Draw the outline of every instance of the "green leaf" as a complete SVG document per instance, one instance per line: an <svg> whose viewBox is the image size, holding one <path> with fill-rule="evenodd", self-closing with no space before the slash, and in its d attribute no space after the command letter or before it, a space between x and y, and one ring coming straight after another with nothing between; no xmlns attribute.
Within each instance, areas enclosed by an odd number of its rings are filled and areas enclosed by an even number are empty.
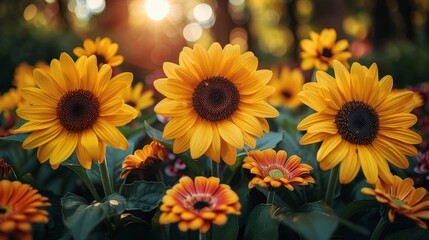
<svg viewBox="0 0 429 240"><path fill-rule="evenodd" d="M322 201L305 204L296 211L293 211L289 209L277 209L275 217L283 223L307 239L330 239L338 225L340 223L362 234L369 235L369 232L365 229L352 223L338 217L333 210Z"/></svg>
<svg viewBox="0 0 429 240"><path fill-rule="evenodd" d="M278 220L272 218L272 214L271 213L273 209L273 205L267 205L259 205L254 208L251 212L245 229L244 235L244 239L255 240L278 239L278 227L280 223Z"/></svg>
<svg viewBox="0 0 429 240"><path fill-rule="evenodd" d="M152 127L145 121L145 125L148 136L152 139L155 140L165 146L168 150L168 151L173 152L173 145L174 141L170 140L166 140L162 138L163 133L160 131ZM187 168L190 172L190 175L196 176L201 175L202 171L198 165L196 160L192 159L189 154L189 150L187 152L182 154L178 154L178 155L182 161L186 164Z"/></svg>
<svg viewBox="0 0 429 240"><path fill-rule="evenodd" d="M256 138L256 145L254 149L261 150L262 150L270 148L275 148L279 142L281 142L283 137L283 133L281 132L267 132L269 133L264 133L264 134L263 138ZM247 155L246 151L244 149L238 151L237 156Z"/></svg>
<svg viewBox="0 0 429 240"><path fill-rule="evenodd" d="M228 215L228 220L226 224L220 226L218 225L213 224L212 227L212 239L232 240L236 240L238 235L239 230L238 221L238 216L236 215Z"/></svg>
<svg viewBox="0 0 429 240"><path fill-rule="evenodd" d="M122 196L115 194L108 196L101 201L103 202L96 202L89 205L84 198L68 192L61 200L62 204L62 211L64 218L64 223L71 232L75 240L76 239L86 239L92 230L105 219L111 217L121 214L125 209L125 200Z"/></svg>
<svg viewBox="0 0 429 240"><path fill-rule="evenodd" d="M125 184L123 187L121 192L127 201L126 206L126 210L139 210L143 212L148 212L156 208L160 203L162 198L165 193L165 185L162 183L156 182L138 181L131 184Z"/></svg>
<svg viewBox="0 0 429 240"><path fill-rule="evenodd" d="M421 228L413 228L409 229L403 230L388 235L383 239L388 240L394 240L413 239L415 240L420 239L427 239L427 238L429 235L429 231Z"/></svg>
<svg viewBox="0 0 429 240"><path fill-rule="evenodd" d="M347 205L341 215L342 218L347 219L354 215L355 214L363 210L370 208L375 208L380 206L380 203L374 199L370 200L356 200Z"/></svg>
<svg viewBox="0 0 429 240"><path fill-rule="evenodd" d="M11 135L6 137L0 138L0 140L5 141L13 142L17 142L22 143L29 135L29 133L22 133L24 134L19 134Z"/></svg>
<svg viewBox="0 0 429 240"><path fill-rule="evenodd" d="M79 164L65 163L64 166L70 169L78 175L79 177L84 183L95 199L99 201L100 199L100 198L97 192L87 174L87 170L84 168Z"/></svg>

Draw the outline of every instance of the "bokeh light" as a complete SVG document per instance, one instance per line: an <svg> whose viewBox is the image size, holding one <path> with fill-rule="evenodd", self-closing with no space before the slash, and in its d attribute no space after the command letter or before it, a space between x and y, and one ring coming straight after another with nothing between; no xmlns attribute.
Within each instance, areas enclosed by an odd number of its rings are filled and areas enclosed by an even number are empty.
<svg viewBox="0 0 429 240"><path fill-rule="evenodd" d="M169 12L169 4L167 0L146 0L145 3L145 8L147 16L151 19L155 21L159 21L165 18Z"/></svg>
<svg viewBox="0 0 429 240"><path fill-rule="evenodd" d="M191 23L187 25L186 25L183 30L183 35L186 40L190 42L195 42L200 39L203 33L203 28L197 23Z"/></svg>

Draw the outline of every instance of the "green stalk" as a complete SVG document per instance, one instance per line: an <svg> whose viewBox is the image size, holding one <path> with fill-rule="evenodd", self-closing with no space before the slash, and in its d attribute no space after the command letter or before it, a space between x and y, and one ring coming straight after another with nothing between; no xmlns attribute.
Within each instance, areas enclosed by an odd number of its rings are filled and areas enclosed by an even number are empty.
<svg viewBox="0 0 429 240"><path fill-rule="evenodd" d="M338 165L331 169L328 185L325 197L325 203L330 206L331 206L333 200L333 196L334 194L337 181L339 168L339 163Z"/></svg>
<svg viewBox="0 0 429 240"><path fill-rule="evenodd" d="M211 176L215 177L219 177L219 163L216 162L210 159L211 163Z"/></svg>
<svg viewBox="0 0 429 240"><path fill-rule="evenodd" d="M274 204L275 192L274 188L270 187L268 189L267 200L267 204L273 205Z"/></svg>
<svg viewBox="0 0 429 240"><path fill-rule="evenodd" d="M199 234L199 238L197 239L202 240L207 240L207 234L202 232L200 229Z"/></svg>
<svg viewBox="0 0 429 240"><path fill-rule="evenodd" d="M385 228L388 224L388 221L386 221L385 217L382 216L376 226L370 238L370 240L376 240L380 239L381 235Z"/></svg>
<svg viewBox="0 0 429 240"><path fill-rule="evenodd" d="M108 196L112 194L113 192L112 182L111 182L110 178L107 164L107 160L106 159L101 163L99 165L100 173L103 187L105 194L105 196Z"/></svg>

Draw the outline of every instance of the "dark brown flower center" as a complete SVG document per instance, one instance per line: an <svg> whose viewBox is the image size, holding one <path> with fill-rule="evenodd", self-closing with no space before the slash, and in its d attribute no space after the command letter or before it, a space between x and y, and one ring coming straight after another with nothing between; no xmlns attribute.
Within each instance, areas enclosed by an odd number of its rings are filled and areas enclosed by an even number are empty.
<svg viewBox="0 0 429 240"><path fill-rule="evenodd" d="M326 58L331 58L333 55L331 49L325 48L323 48L322 53L321 55Z"/></svg>
<svg viewBox="0 0 429 240"><path fill-rule="evenodd" d="M107 64L106 58L104 56L97 54L96 53L97 63L100 69L103 64Z"/></svg>
<svg viewBox="0 0 429 240"><path fill-rule="evenodd" d="M208 207L211 205L208 202L204 201L196 201L193 205L194 209L200 210L206 207Z"/></svg>
<svg viewBox="0 0 429 240"><path fill-rule="evenodd" d="M368 104L364 102L360 101L350 101L343 105L341 109L337 113L335 119L335 123L338 130L343 139L344 139L351 143L356 144L364 145L371 144L376 137L379 129L379 117L375 109Z"/></svg>
<svg viewBox="0 0 429 240"><path fill-rule="evenodd" d="M0 206L0 215L4 214L8 211L4 208L1 208Z"/></svg>
<svg viewBox="0 0 429 240"><path fill-rule="evenodd" d="M230 117L238 108L240 100L240 94L236 86L232 82L225 78L221 77L211 77L202 81L201 81L195 89L193 94L192 99L193 106L198 115L202 118L211 122L221 121Z"/></svg>
<svg viewBox="0 0 429 240"><path fill-rule="evenodd" d="M135 101L129 100L131 101L124 102L134 108L138 105L137 104Z"/></svg>
<svg viewBox="0 0 429 240"><path fill-rule="evenodd" d="M100 111L100 105L98 99L92 91L79 89L70 91L63 95L57 105L56 110L57 116L62 126L67 130L71 132L81 132L87 129L91 128L98 118Z"/></svg>
<svg viewBox="0 0 429 240"><path fill-rule="evenodd" d="M284 98L289 99L293 96L292 95L289 91L282 91L281 93Z"/></svg>

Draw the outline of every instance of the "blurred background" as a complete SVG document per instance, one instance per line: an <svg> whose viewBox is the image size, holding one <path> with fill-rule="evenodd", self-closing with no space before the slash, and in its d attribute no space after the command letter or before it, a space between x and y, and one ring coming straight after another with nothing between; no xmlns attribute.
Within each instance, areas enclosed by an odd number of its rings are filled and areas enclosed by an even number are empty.
<svg viewBox="0 0 429 240"><path fill-rule="evenodd" d="M135 81L150 81L162 75L162 64L166 61L177 62L179 53L184 46L191 46L197 42L207 47L215 40L223 45L230 43L240 45L243 51L252 51L258 56L261 67L286 64L295 67L299 67L299 41L308 37L311 30L318 32L324 28L332 27L336 29L339 39L348 39L353 56L352 60L368 65L373 62L378 63L381 75L392 74L397 88L429 81L429 0L361 0L353 1L331 0L160 0L21 0L19 1L0 1L0 93L6 92L12 85L15 69L21 62L33 65L41 61L49 63L52 58L58 58L61 52L66 52L73 56L73 47L82 46L84 38L109 37L119 45L119 54L124 56L125 61L120 70L134 72Z"/></svg>

